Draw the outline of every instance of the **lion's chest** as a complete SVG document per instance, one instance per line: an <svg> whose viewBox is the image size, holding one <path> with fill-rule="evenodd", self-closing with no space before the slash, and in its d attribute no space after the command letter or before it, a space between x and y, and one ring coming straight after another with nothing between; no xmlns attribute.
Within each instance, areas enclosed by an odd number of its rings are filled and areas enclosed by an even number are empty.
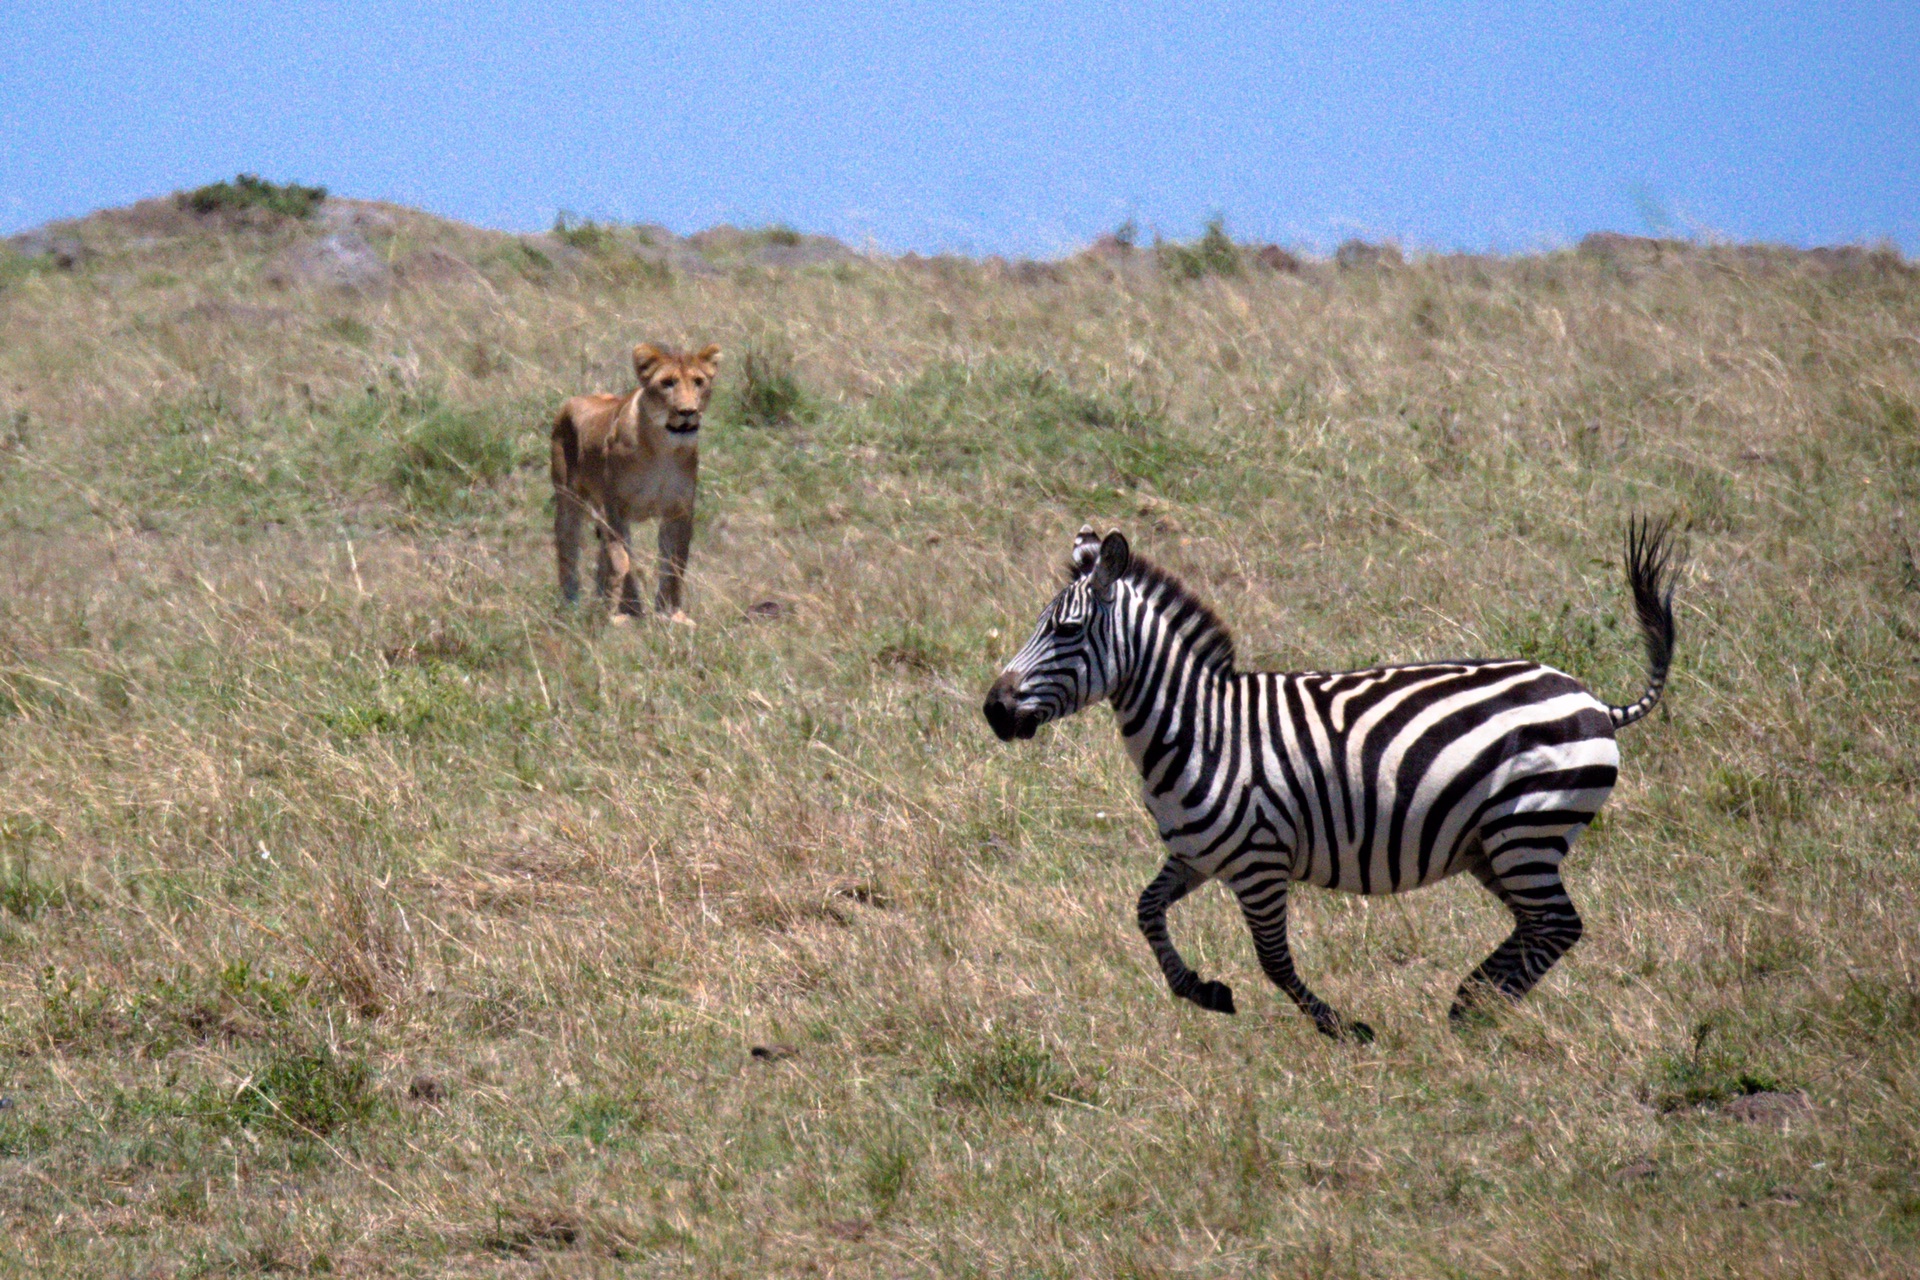
<svg viewBox="0 0 1920 1280"><path fill-rule="evenodd" d="M660 516L686 516L693 510L697 487L697 456L662 456L644 457L614 451L606 458L609 484L613 495L630 517L642 519Z"/></svg>

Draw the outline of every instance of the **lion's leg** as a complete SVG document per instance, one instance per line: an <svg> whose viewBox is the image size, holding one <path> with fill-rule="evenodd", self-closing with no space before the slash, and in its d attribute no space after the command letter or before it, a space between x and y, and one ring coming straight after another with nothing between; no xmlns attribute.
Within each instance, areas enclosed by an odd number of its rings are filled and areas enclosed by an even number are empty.
<svg viewBox="0 0 1920 1280"><path fill-rule="evenodd" d="M616 506L610 510L608 521L608 552L613 574L610 595L616 615L629 616L641 613L636 575L631 555L630 518L624 507Z"/></svg>
<svg viewBox="0 0 1920 1280"><path fill-rule="evenodd" d="M571 604L577 602L579 594L578 557L582 519L580 498L568 488L557 484L554 489L554 545L559 587L564 603Z"/></svg>
<svg viewBox="0 0 1920 1280"><path fill-rule="evenodd" d="M595 531L599 548L596 570L595 590L596 600L603 603L616 599L630 571L630 558L627 553L624 522L617 519L610 511L595 512Z"/></svg>
<svg viewBox="0 0 1920 1280"><path fill-rule="evenodd" d="M683 585L693 529L693 518L691 514L681 517L663 517L660 522L658 540L659 558L655 608L670 614L680 614L682 607Z"/></svg>

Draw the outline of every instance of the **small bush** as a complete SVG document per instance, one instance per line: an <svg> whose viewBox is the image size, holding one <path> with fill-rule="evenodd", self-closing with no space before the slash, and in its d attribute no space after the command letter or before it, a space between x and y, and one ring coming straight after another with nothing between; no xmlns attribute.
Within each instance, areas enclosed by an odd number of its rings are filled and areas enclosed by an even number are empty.
<svg viewBox="0 0 1920 1280"><path fill-rule="evenodd" d="M375 1100L371 1067L363 1058L338 1054L324 1044L308 1051L282 1052L230 1098L223 1117L237 1126L291 1134L324 1135L349 1124L366 1120L373 1112Z"/></svg>
<svg viewBox="0 0 1920 1280"><path fill-rule="evenodd" d="M915 1152L897 1127L890 1125L879 1139L864 1145L861 1154L860 1180L877 1217L884 1217L892 1211L908 1188L915 1161Z"/></svg>
<svg viewBox="0 0 1920 1280"><path fill-rule="evenodd" d="M1192 244L1163 246L1162 251L1166 267L1177 279L1194 280L1210 275L1237 276L1242 271L1239 252L1225 231L1223 218L1217 216L1207 223L1202 237Z"/></svg>
<svg viewBox="0 0 1920 1280"><path fill-rule="evenodd" d="M736 398L736 412L743 425L754 427L773 427L807 424L818 418L818 404L799 380L791 351L779 345L748 345L743 359L741 385Z"/></svg>
<svg viewBox="0 0 1920 1280"><path fill-rule="evenodd" d="M561 1129L562 1134L583 1138L595 1147L604 1146L624 1133L638 1132L645 1128L644 1108L636 1103L601 1094L595 1094L574 1103Z"/></svg>
<svg viewBox="0 0 1920 1280"><path fill-rule="evenodd" d="M372 341L373 335L372 330L363 322L351 316L342 316L329 320L322 326L324 331L332 336L357 347L365 347Z"/></svg>
<svg viewBox="0 0 1920 1280"><path fill-rule="evenodd" d="M1017 1035L1000 1035L988 1046L950 1063L935 1081L935 1101L942 1103L963 1103L987 1107L999 1104L1021 1105L1090 1100L1090 1089L1057 1063L1044 1047Z"/></svg>
<svg viewBox="0 0 1920 1280"><path fill-rule="evenodd" d="M617 236L614 228L591 219L581 219L567 211L562 210L556 214L551 234L560 242L594 256L603 256L617 247Z"/></svg>
<svg viewBox="0 0 1920 1280"><path fill-rule="evenodd" d="M300 220L309 219L328 195L325 187L273 183L251 174L240 174L231 182L224 181L200 187L179 197L181 202L196 213L204 215L220 211L238 212L256 209Z"/></svg>
<svg viewBox="0 0 1920 1280"><path fill-rule="evenodd" d="M1712 1051L1707 1044L1721 1026L1710 1018L1694 1028L1692 1052L1687 1055L1671 1054L1659 1060L1648 1100L1662 1113L1713 1107L1739 1097L1782 1091L1787 1087L1767 1073L1739 1064L1728 1050Z"/></svg>

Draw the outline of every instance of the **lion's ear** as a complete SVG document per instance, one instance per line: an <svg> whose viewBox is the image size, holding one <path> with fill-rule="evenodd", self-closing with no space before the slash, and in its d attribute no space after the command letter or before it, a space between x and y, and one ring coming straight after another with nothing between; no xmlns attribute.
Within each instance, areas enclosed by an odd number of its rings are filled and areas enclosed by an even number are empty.
<svg viewBox="0 0 1920 1280"><path fill-rule="evenodd" d="M722 356L722 348L717 344L710 343L695 353L693 357L695 361L711 368L717 366Z"/></svg>
<svg viewBox="0 0 1920 1280"><path fill-rule="evenodd" d="M651 369L666 358L665 353L651 343L640 343L633 348L632 357L636 376L642 383L646 380Z"/></svg>

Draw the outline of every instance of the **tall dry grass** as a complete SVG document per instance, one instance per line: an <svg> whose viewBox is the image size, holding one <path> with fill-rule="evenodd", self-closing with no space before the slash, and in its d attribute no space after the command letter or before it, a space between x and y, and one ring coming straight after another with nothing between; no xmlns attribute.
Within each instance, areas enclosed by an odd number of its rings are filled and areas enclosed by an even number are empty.
<svg viewBox="0 0 1920 1280"><path fill-rule="evenodd" d="M1919 721L1920 284L1901 264L1722 249L1638 259L1628 251L1180 280L1139 261L1031 267L882 261L693 277L385 212L369 240L406 274L368 293L268 286L263 275L301 229L84 226L94 256L75 273L0 261L0 1051L0 1255L17 1274L163 1274L1690 1275L1915 1274L1920 1225L1914 862ZM1492 899L1465 883L1385 902L1306 894L1295 912L1303 972L1382 1036L1369 1050L1329 1045L1262 982L1232 904L1206 892L1174 913L1183 949L1246 996L1234 1021L1170 1002L1130 919L1159 853L1114 730L1096 713L1003 749L977 719L980 690L1030 624L1082 519L1117 525L1217 604L1249 659L1280 667L1517 651L1627 697L1640 675L1616 554L1628 512L1675 509L1692 523L1678 668L1665 711L1625 736L1622 786L1569 865L1588 937L1521 1009L1464 1035L1445 1025L1447 995L1506 927ZM541 419L559 394L621 384L638 338L715 341L799 376L804 413L758 414L734 374L708 434L690 603L699 628L610 628L553 607Z"/></svg>

